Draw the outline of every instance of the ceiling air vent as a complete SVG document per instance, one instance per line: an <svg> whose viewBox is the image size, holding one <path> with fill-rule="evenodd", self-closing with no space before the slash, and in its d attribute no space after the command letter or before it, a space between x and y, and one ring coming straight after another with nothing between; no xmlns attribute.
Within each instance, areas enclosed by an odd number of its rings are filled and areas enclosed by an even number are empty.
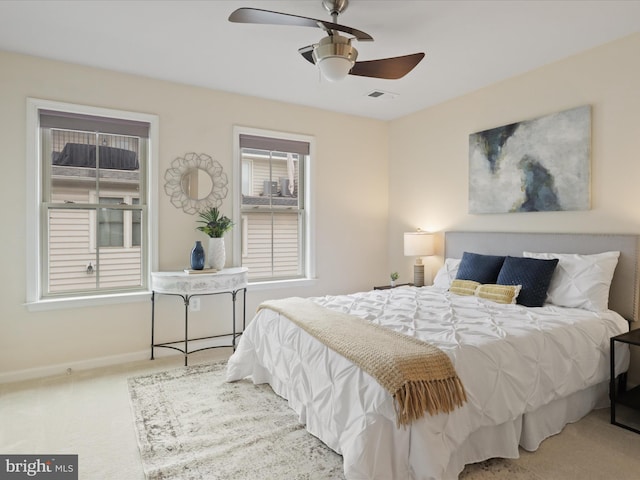
<svg viewBox="0 0 640 480"><path fill-rule="evenodd" d="M396 98L399 94L379 90L375 90L368 93L367 96L372 98L379 99L392 99Z"/></svg>

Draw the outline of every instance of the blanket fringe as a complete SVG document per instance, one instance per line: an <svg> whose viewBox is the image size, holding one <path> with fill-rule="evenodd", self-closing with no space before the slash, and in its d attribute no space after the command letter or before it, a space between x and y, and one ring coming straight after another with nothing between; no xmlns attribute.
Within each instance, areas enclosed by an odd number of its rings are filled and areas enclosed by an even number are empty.
<svg viewBox="0 0 640 480"><path fill-rule="evenodd" d="M458 377L452 377L447 379L407 381L393 395L397 421L398 425L407 425L420 418L427 412L431 415L442 413L448 413L463 405L467 399L463 385Z"/></svg>

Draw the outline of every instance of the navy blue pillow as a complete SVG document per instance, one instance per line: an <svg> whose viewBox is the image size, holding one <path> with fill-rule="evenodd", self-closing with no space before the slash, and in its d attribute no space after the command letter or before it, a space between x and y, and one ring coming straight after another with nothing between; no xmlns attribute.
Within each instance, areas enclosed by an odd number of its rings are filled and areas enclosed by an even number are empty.
<svg viewBox="0 0 640 480"><path fill-rule="evenodd" d="M559 259L539 259L523 257L513 257L507 256L503 264L497 279L497 283L503 285L522 285L522 288L517 298L517 303L529 307L539 307L544 304L551 279Z"/></svg>
<svg viewBox="0 0 640 480"><path fill-rule="evenodd" d="M485 255L467 252L464 252L460 263L456 279L477 281L482 284L495 284L505 258L504 256Z"/></svg>

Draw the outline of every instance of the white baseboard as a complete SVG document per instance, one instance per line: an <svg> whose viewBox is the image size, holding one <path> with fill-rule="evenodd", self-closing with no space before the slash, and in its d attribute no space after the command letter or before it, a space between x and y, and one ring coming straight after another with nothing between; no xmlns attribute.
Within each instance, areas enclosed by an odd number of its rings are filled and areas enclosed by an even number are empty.
<svg viewBox="0 0 640 480"><path fill-rule="evenodd" d="M75 371L80 371L125 364L126 363L142 361L150 359L150 348L141 351L103 357L94 358L39 367L0 373L0 384L22 381L69 374ZM155 348L154 355L155 358L161 358L171 356L182 356L182 353L175 350L164 348ZM216 340L191 340L190 345L201 347L216 345ZM230 348L217 348L213 350L207 350L211 355L216 356L216 352L220 353L220 358L228 358Z"/></svg>
<svg viewBox="0 0 640 480"><path fill-rule="evenodd" d="M67 374L73 371L85 370L116 365L149 359L150 355L149 349L142 351L125 354L89 359L78 361L44 366L8 372L0 373L0 383L7 383L34 379Z"/></svg>

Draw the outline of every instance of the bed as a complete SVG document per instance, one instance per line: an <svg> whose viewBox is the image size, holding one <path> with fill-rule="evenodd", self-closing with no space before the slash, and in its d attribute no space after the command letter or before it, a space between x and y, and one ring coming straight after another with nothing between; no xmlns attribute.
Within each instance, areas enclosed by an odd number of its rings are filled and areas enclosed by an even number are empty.
<svg viewBox="0 0 640 480"><path fill-rule="evenodd" d="M449 357L465 389L467 402L449 413L427 414L405 426L398 425L393 397L366 372L316 339L283 315L269 308L262 308L248 326L228 364L228 382L251 376L254 383L268 383L296 411L307 430L343 456L346 479L456 479L465 465L495 457L518 458L519 446L534 452L544 439L561 431L566 424L577 421L593 409L608 405L609 337L629 330L628 321L637 319L638 265L638 236L632 235L566 234L472 232L446 232L445 237L445 261L431 287L403 287L336 296L317 297L310 300L330 310L356 316L435 345ZM461 267L460 259L472 252L480 257L499 256L547 260L558 258L542 308L498 303L476 295L459 295L450 291ZM628 348L616 349L616 375L626 371L629 363ZM612 272L608 280L602 280L603 265ZM569 283L566 274L576 277Z"/></svg>

